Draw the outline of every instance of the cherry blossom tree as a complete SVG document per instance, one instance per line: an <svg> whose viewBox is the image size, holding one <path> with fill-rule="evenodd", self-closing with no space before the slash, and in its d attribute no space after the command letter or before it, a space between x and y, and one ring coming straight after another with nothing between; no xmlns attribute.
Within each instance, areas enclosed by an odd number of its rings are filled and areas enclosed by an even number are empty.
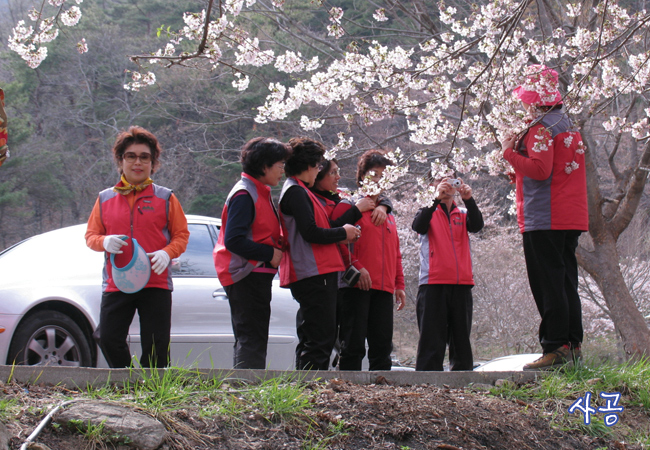
<svg viewBox="0 0 650 450"><path fill-rule="evenodd" d="M408 174L417 182L419 203L431 203L434 193L425 174L454 174L472 178L484 172L504 180L511 169L502 159L498 141L507 134L526 129L525 114L511 91L522 83L530 64L544 64L559 71L565 106L581 132L586 150L591 228L578 249L579 262L599 288L629 357L650 355L650 333L621 272L617 241L638 210L646 184L650 162L648 86L650 79L650 51L647 40L650 18L641 3L595 0L589 4L574 0L565 3L501 0L461 3L388 0L384 2L249 0L211 0L184 15L184 28L159 30L169 40L156 51L130 57L139 67L124 88L136 91L156 83L156 72L175 65L209 70L219 65L232 70L232 85L239 90L266 89L268 94L255 113L258 124L295 122L307 133L328 133L329 157L351 155L367 146L389 148L395 164L386 170L380 187L387 188ZM78 6L67 0L46 0L14 28L9 46L35 68L47 56L46 43L56 38L61 26L73 26L82 14ZM377 135L368 130L385 129ZM79 51L87 50L82 40ZM575 170L575 162L566 167Z"/></svg>

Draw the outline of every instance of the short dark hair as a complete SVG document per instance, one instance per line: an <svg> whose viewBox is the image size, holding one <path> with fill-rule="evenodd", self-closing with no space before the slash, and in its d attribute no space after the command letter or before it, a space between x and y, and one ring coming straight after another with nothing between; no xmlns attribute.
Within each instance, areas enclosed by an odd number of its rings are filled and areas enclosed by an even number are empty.
<svg viewBox="0 0 650 450"><path fill-rule="evenodd" d="M259 178L264 176L264 169L272 166L277 162L286 160L289 156L291 151L289 146L273 138L261 137L257 137L248 141L241 149L240 161L244 172L254 178Z"/></svg>
<svg viewBox="0 0 650 450"><path fill-rule="evenodd" d="M150 131L138 126L132 126L126 131L122 131L117 137L112 149L114 159L118 165L123 160L123 156L127 148L134 144L143 144L148 146L151 152L152 170L153 174L160 164L159 158L162 151L157 139Z"/></svg>
<svg viewBox="0 0 650 450"><path fill-rule="evenodd" d="M325 148L322 143L305 137L294 137L288 142L292 149L292 155L286 160L285 171L287 177L297 175L303 172L309 168L320 164L323 160L323 156L325 152Z"/></svg>
<svg viewBox="0 0 650 450"><path fill-rule="evenodd" d="M386 168L386 166L391 165L391 161L385 156L386 152L382 150L373 149L365 152L359 159L357 166L357 185L360 186L363 179L368 172L375 168Z"/></svg>
<svg viewBox="0 0 650 450"><path fill-rule="evenodd" d="M338 167L338 162L336 158L329 160L326 159L322 161L323 168L322 166L322 168L319 172L316 178L315 182L321 181L330 170L333 161Z"/></svg>

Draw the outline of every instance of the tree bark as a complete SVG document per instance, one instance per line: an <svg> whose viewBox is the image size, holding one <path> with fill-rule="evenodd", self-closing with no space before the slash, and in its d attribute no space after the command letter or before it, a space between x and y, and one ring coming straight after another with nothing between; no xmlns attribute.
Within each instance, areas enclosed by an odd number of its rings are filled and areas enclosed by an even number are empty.
<svg viewBox="0 0 650 450"><path fill-rule="evenodd" d="M623 347L627 358L637 359L650 354L650 331L643 317L630 294L619 266L619 257L616 246L616 240L607 238L606 242L595 244L594 252L586 256L584 250L580 249L577 254L579 263L593 278L603 295L616 329L620 335Z"/></svg>
<svg viewBox="0 0 650 450"><path fill-rule="evenodd" d="M578 262L591 276L597 284L604 298L617 331L620 335L626 356L632 360L650 356L650 330L630 293L620 269L617 242L619 235L628 225L637 208L647 177L638 168L632 181L628 186L624 202L617 203L615 207L617 220L608 219L604 213L605 199L601 191L596 165L589 150L585 154L585 162L587 174L589 210L589 231L594 247L593 252L579 246L577 253ZM646 161L650 152L650 146L647 145L640 160L642 164ZM621 209L621 203L626 205Z"/></svg>

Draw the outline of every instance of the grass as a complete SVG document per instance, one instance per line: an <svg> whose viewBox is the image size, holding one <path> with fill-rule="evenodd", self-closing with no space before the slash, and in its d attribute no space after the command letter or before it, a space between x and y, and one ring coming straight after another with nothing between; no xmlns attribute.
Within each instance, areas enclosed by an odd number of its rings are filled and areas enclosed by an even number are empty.
<svg viewBox="0 0 650 450"><path fill-rule="evenodd" d="M70 420L70 425L86 439L88 443L87 449L91 450L102 449L107 449L107 443L116 443L129 444L130 440L129 439L106 430L104 421L98 424L95 424L90 421L86 422L79 420Z"/></svg>
<svg viewBox="0 0 650 450"><path fill-rule="evenodd" d="M290 379L275 378L270 380L264 381L255 387L252 394L249 398L258 412L272 421L277 420L289 420L298 416L306 409L310 408L310 403L311 395L306 393L304 383Z"/></svg>
<svg viewBox="0 0 650 450"><path fill-rule="evenodd" d="M141 407L157 415L185 407L190 401L195 392L203 389L200 371L193 369L171 367L164 370L131 369L133 373L137 372L140 378L134 382L127 382L124 390L133 396L133 401ZM212 387L217 389L221 385L217 383Z"/></svg>
<svg viewBox="0 0 650 450"><path fill-rule="evenodd" d="M228 389L221 389L211 392L212 403L200 409L201 417L226 416L232 422L241 421L242 417L253 417L271 422L302 420L306 417L305 411L311 408L311 401L313 394L306 391L306 381L293 375L267 380L263 380L256 384L242 386L238 387L228 386Z"/></svg>
<svg viewBox="0 0 650 450"><path fill-rule="evenodd" d="M291 374L283 377L260 381L252 384L238 380L228 380L229 373L219 373L212 377L206 377L197 369L171 367L164 370L146 370L139 368L131 368L131 378L121 387L110 384L98 388L88 387L83 396L91 399L129 404L154 416L177 435L184 435L200 441L202 437L182 423L175 421L169 413L180 409L196 409L202 418L215 418L235 426L247 418L261 419L271 423L308 423L310 419L307 413L311 408L314 392L307 388L307 381ZM119 441L119 436L113 436L102 424L80 423L69 424L87 440L91 449L102 449L107 443ZM316 446L344 435L344 423L328 428L326 435L314 440ZM9 402L4 410L8 416L12 414ZM177 447L185 448L182 439Z"/></svg>
<svg viewBox="0 0 650 450"><path fill-rule="evenodd" d="M20 406L17 400L13 398L2 397L0 400L0 422L6 423L10 420L14 419L20 410Z"/></svg>
<svg viewBox="0 0 650 450"><path fill-rule="evenodd" d="M313 431L314 429L311 425L307 427L307 431L303 441L302 450L325 450L331 447L330 446L348 435L347 428L348 430L348 425L344 421L340 421L335 424L329 423L324 436L317 431Z"/></svg>
<svg viewBox="0 0 650 450"><path fill-rule="evenodd" d="M272 427L290 427L296 435L302 436L302 449L309 450L339 448L349 432L349 425L344 421L318 421L312 412L318 384L299 378L296 373L254 383L230 379L227 371L208 377L198 369L172 368L164 370L147 370L132 368L132 379L121 386L110 383L98 388L88 387L82 395L90 399L119 402L144 411L157 418L172 431L177 441L169 443L170 448L189 448L182 440L183 435L198 442L203 438L183 422L175 422L173 411L192 410L207 421L215 420L235 430L251 419ZM490 395L511 399L519 399L529 404L524 413L537 414L559 429L570 430L592 436L619 440L650 449L650 430L635 429L625 422L632 420L629 409L635 407L634 413L650 415L650 363L646 361L629 362L624 364L604 363L600 361L587 361L581 365L548 372L534 382L522 385L505 383L490 390ZM607 427L603 421L603 413L594 414L590 425L585 425L583 415L580 411L570 414L567 409L579 398L584 398L586 392L591 392L591 408L607 405L599 393L622 393L619 405L626 409L615 426ZM85 437L92 449L105 448L106 444L118 441L120 436L114 436L100 424L80 424L73 426ZM19 398L6 397L0 400L0 420L6 422L13 419L21 411L36 409L32 406L21 406ZM48 408L29 413L42 416Z"/></svg>
<svg viewBox="0 0 650 450"><path fill-rule="evenodd" d="M650 414L650 362L646 359L619 364L597 361L586 361L582 364L574 366L567 366L561 369L550 371L536 382L520 386L507 383L490 390L491 395L536 403L542 406L542 411L551 415L553 425L559 428L577 430L593 437L624 438L626 442L650 448L650 430L643 430L632 431L621 418L620 412L618 423L608 427L604 422L605 412L598 411L590 415L590 424L585 424L585 408L586 393L591 392L590 407L595 409L608 407L608 399L601 397L601 393L609 394L620 393L620 401L616 402L619 407L638 407L646 414ZM568 412L569 407L582 397L581 408L577 408L572 414ZM614 401L610 399L609 407L614 407Z"/></svg>

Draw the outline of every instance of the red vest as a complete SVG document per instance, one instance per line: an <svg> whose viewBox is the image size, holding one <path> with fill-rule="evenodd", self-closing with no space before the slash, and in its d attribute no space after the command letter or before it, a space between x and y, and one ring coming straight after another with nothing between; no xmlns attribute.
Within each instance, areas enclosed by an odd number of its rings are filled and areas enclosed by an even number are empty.
<svg viewBox="0 0 650 450"><path fill-rule="evenodd" d="M442 208L439 204L432 216L427 234L420 236L420 268L419 285L428 284L451 284L474 285L470 247L470 243L466 223L467 217L466 210L456 207L451 211L450 221Z"/></svg>
<svg viewBox="0 0 650 450"><path fill-rule="evenodd" d="M125 196L115 192L110 188L100 192L99 197L101 220L107 235L126 235L137 240L144 250L149 253L162 249L171 241L168 225L169 199L173 191L153 183L138 193L132 210ZM174 290L171 275L168 267L160 276L151 271L151 277L145 288L160 288ZM120 291L114 284L112 277L112 267L110 263L110 254L105 253L105 262L103 274L103 291L108 292ZM133 255L133 247L130 240L126 240L129 245L122 247L123 253L115 255L115 264L119 267L124 267L131 259Z"/></svg>
<svg viewBox="0 0 650 450"><path fill-rule="evenodd" d="M346 270L345 269L337 244L312 244L303 239L297 228L295 220L293 216L281 214L283 233L287 247L283 253L280 266L280 278L282 287L287 287L292 283L313 276ZM282 191L280 201L289 187L297 185L304 189L310 197L313 207L316 225L320 228L330 228L328 212L315 195L306 187L302 181L294 177L290 177L285 181Z"/></svg>
<svg viewBox="0 0 650 450"><path fill-rule="evenodd" d="M348 247L352 249L352 261L356 268L366 268L370 275L372 283L372 289L394 293L396 289L404 290L405 286L399 240L394 214L389 214L385 222L380 226L376 226L371 222L372 211L364 211L360 220L355 223L361 227L361 239ZM353 205L352 201L342 200L336 208L333 215L334 220L339 217ZM348 287L342 281L339 287ZM350 262L345 260L346 266Z"/></svg>
<svg viewBox="0 0 650 450"><path fill-rule="evenodd" d="M331 217L334 210L337 205L338 204L334 201L316 193L312 191L309 191L313 193L316 198L326 210L328 217Z"/></svg>
<svg viewBox="0 0 650 450"><path fill-rule="evenodd" d="M241 173L242 177L231 190L226 200L221 216L222 224L217 243L213 251L213 257L217 273L222 286L229 286L243 279L258 266L258 261L246 259L227 250L224 243L225 239L229 203L236 193L246 191L252 197L255 207L255 216L247 237L254 242L280 248L281 229L278 214L272 202L270 188L247 174Z"/></svg>

